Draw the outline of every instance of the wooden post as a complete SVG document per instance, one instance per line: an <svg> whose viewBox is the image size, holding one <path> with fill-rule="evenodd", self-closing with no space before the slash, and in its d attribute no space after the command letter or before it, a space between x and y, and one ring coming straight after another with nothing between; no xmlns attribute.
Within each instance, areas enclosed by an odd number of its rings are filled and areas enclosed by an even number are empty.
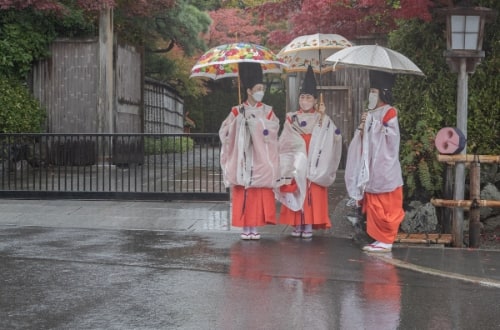
<svg viewBox="0 0 500 330"><path fill-rule="evenodd" d="M113 60L113 13L111 8L107 7L101 11L99 17L99 66L98 99L97 117L98 121L98 133L114 133L113 99L114 95Z"/></svg>
<svg viewBox="0 0 500 330"><path fill-rule="evenodd" d="M472 202L469 214L469 247L474 248L480 248L480 233L481 229L480 218L480 208L477 202L480 198L480 164L477 159L470 164L470 199Z"/></svg>
<svg viewBox="0 0 500 330"><path fill-rule="evenodd" d="M96 112L97 130L98 133L114 133L114 123L113 108L114 90L113 67L113 14L112 9L107 7L101 10L99 17L99 53L98 72L99 76L97 93L98 101ZM106 163L110 161L112 157L112 139L105 139L106 142L100 145L99 154L103 156L101 162Z"/></svg>

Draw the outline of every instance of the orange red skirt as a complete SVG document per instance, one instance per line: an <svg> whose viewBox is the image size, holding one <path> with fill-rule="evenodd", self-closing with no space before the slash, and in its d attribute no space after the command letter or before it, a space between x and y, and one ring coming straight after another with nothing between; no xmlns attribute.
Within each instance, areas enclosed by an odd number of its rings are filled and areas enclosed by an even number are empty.
<svg viewBox="0 0 500 330"><path fill-rule="evenodd" d="M276 224L276 208L274 192L272 188L250 188L246 189L242 186L234 186L231 191L232 209L232 225L236 227L253 226L251 227L263 226L269 224Z"/></svg>
<svg viewBox="0 0 500 330"><path fill-rule="evenodd" d="M304 202L302 211L293 211L283 205L281 206L279 220L280 224L285 224L293 226L309 224L313 225L313 229L323 229L331 227L331 221L329 216L328 203L328 192L327 188L311 183L306 194L306 198Z"/></svg>
<svg viewBox="0 0 500 330"><path fill-rule="evenodd" d="M365 193L363 201L363 212L366 213L367 225L367 233L374 239L383 243L387 243L392 244L396 238L400 224L403 220L405 215L403 208L403 187L399 187L392 192L375 194L369 193Z"/></svg>

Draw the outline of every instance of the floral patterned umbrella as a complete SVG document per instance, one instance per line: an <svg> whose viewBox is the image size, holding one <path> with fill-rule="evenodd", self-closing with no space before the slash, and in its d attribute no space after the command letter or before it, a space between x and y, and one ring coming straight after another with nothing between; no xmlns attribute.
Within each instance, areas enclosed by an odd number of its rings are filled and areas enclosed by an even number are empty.
<svg viewBox="0 0 500 330"><path fill-rule="evenodd" d="M251 43L238 42L238 43L225 44L213 48L204 53L198 60L192 68L190 77L205 77L216 80L217 79L232 77L238 77L238 63L245 62L251 62L260 63L264 73L281 73L283 67L287 66L283 61L279 60L277 56L269 49L263 46Z"/></svg>
<svg viewBox="0 0 500 330"><path fill-rule="evenodd" d="M329 56L342 49L353 46L344 36L336 34L324 34L319 33L315 34L299 36L293 40L287 45L276 55L289 66L286 69L287 72L303 72L307 71L308 66L311 65L315 73L319 73L331 71L333 70L333 66L324 64L323 60Z"/></svg>

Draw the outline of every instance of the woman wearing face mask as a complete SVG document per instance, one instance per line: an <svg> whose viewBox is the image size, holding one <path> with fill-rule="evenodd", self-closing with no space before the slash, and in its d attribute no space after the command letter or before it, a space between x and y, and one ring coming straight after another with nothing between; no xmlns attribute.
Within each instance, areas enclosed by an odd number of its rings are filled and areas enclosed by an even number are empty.
<svg viewBox="0 0 500 330"><path fill-rule="evenodd" d="M275 188L279 179L278 139L279 121L271 107L261 102L264 95L263 73L259 63L239 63L239 70L240 80L247 94L246 102L234 107L222 124L219 133L222 145L221 152L221 164L225 184L231 191L232 212L231 217L233 226L243 228L240 237L244 240L258 240L261 236L257 228L269 224L276 224L276 207L273 188Z"/></svg>
<svg viewBox="0 0 500 330"><path fill-rule="evenodd" d="M368 103L368 111L362 115L361 122L351 142L348 150L345 175L346 186L350 197L356 201L366 215L368 235L376 241L363 247L363 251L374 252L390 252L401 222L404 218L402 187L403 183L399 155L400 134L396 108L392 107L392 94L391 90L395 80L395 76L386 72L370 71L370 91Z"/></svg>
<svg viewBox="0 0 500 330"><path fill-rule="evenodd" d="M325 229L331 227L328 206L328 187L334 182L341 155L342 143L340 132L328 115L324 113L324 105L320 105L316 111L317 92L315 76L311 67L309 65L299 96L299 111L287 113L283 131L279 140L280 147L281 187L276 191L277 197L282 204L280 212L280 223L293 226L292 237L311 238L313 234L313 229Z"/></svg>

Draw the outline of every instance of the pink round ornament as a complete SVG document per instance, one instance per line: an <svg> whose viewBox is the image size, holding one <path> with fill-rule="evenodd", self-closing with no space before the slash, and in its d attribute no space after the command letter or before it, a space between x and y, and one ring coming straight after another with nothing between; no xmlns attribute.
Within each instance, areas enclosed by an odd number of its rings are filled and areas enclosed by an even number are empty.
<svg viewBox="0 0 500 330"><path fill-rule="evenodd" d="M461 152L465 147L466 140L464 135L458 128L450 127L445 127L440 129L437 134L435 140L435 145L438 150L441 154L457 154Z"/></svg>

